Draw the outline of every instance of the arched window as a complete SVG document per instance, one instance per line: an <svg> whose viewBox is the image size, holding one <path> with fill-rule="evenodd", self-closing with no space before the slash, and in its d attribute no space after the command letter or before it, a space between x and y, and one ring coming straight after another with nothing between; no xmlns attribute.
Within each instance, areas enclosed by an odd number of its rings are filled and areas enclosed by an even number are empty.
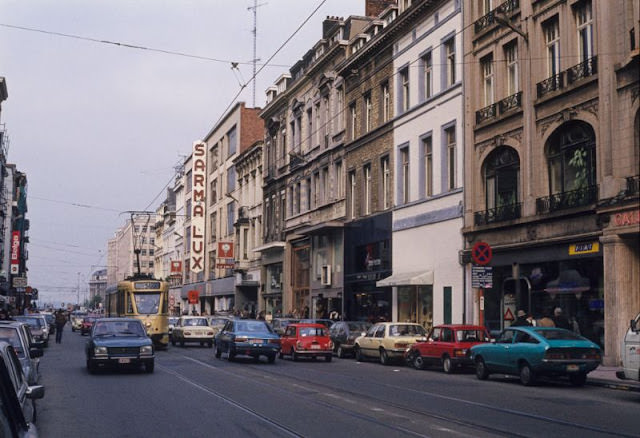
<svg viewBox="0 0 640 438"><path fill-rule="evenodd" d="M596 185L596 178L595 135L590 125L580 121L573 121L560 126L548 140L547 155L549 171L550 195L586 189Z"/></svg>
<svg viewBox="0 0 640 438"><path fill-rule="evenodd" d="M503 146L496 149L489 155L485 162L485 172L486 204L488 210L514 205L519 203L520 170L519 157L517 152L512 148L507 146Z"/></svg>

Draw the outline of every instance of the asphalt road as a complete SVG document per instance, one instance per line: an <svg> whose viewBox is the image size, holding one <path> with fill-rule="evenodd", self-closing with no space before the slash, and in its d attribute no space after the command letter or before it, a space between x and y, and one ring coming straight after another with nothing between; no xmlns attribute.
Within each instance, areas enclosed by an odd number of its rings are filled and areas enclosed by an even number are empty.
<svg viewBox="0 0 640 438"><path fill-rule="evenodd" d="M515 378L493 376L487 381L478 381L472 372L448 375L436 370L420 371L398 364L387 367L374 362L359 363L352 359L342 359L292 362L288 359L277 359L275 364L240 359L233 362L214 358L214 350L200 346L174 347L157 352L155 372L150 374L138 371L87 373L83 348L87 338L66 326L62 344L55 344L53 337L41 361L41 383L45 385L46 395L38 404L38 428L41 437L245 437L489 437L493 436L524 437L640 437L640 393L589 386L574 388L566 382L544 381L533 387L524 388Z"/></svg>

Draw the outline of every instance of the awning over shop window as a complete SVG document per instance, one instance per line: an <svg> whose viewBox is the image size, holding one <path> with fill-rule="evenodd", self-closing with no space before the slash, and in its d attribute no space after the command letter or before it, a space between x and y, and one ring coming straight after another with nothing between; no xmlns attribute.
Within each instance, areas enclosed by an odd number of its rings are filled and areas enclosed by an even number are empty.
<svg viewBox="0 0 640 438"><path fill-rule="evenodd" d="M414 285L433 285L433 271L418 271L420 272L400 273L395 273L388 277L376 282L377 287L409 286Z"/></svg>

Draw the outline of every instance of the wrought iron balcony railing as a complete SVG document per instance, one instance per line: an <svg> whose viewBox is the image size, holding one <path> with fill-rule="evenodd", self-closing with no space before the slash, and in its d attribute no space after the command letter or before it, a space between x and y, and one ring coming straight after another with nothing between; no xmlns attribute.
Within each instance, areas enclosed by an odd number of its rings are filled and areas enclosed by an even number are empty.
<svg viewBox="0 0 640 438"><path fill-rule="evenodd" d="M567 192L559 193L546 197L536 199L536 210L538 214L545 214L561 210L585 206L593 203L597 200L598 192L598 185L593 185L584 188Z"/></svg>
<svg viewBox="0 0 640 438"><path fill-rule="evenodd" d="M640 194L640 176L635 176L633 177L627 177L626 180L626 196L631 196Z"/></svg>
<svg viewBox="0 0 640 438"><path fill-rule="evenodd" d="M521 203L516 203L474 213L474 222L476 226L487 225L493 223L517 219L521 217Z"/></svg>
<svg viewBox="0 0 640 438"><path fill-rule="evenodd" d="M564 85L563 76L562 72L552 76L537 84L537 92L538 98L542 97L550 92L561 89Z"/></svg>
<svg viewBox="0 0 640 438"><path fill-rule="evenodd" d="M595 56L567 70L567 83L570 84L580 79L588 77L593 75L597 73L597 58Z"/></svg>
<svg viewBox="0 0 640 438"><path fill-rule="evenodd" d="M476 112L476 125L486 120L496 118L497 114L497 104L492 104L481 109Z"/></svg>
<svg viewBox="0 0 640 438"><path fill-rule="evenodd" d="M475 33L478 33L485 29L489 27L496 22L495 19L496 14L509 14L518 9L519 7L519 0L507 0L496 8L484 16L479 19L474 23L474 27Z"/></svg>
<svg viewBox="0 0 640 438"><path fill-rule="evenodd" d="M477 111L476 112L476 124L479 124L485 121L498 118L498 116L502 115L513 109L520 108L522 100L522 91L509 96L495 104L490 105Z"/></svg>

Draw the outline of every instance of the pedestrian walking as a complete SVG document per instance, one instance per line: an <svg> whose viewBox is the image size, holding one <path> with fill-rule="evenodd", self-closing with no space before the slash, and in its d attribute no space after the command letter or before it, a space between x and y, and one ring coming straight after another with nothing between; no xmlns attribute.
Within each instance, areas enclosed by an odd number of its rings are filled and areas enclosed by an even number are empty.
<svg viewBox="0 0 640 438"><path fill-rule="evenodd" d="M56 313L55 319L56 331L56 343L61 343L63 329L67 321L67 318L63 309L59 309Z"/></svg>

